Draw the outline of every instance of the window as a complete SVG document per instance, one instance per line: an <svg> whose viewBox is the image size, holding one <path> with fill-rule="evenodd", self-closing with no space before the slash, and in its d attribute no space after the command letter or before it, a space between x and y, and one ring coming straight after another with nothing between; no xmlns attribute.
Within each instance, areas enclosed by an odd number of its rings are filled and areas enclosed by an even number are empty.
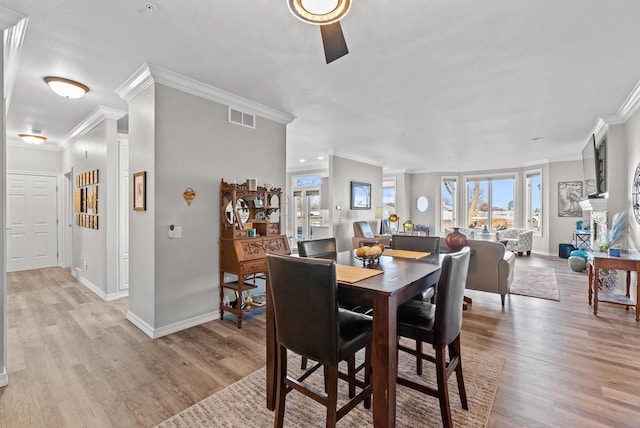
<svg viewBox="0 0 640 428"><path fill-rule="evenodd" d="M396 182L395 177L383 178L382 193L382 222L381 231L384 233L395 233L395 231L391 229L391 224L389 224L388 219L391 214L396 213Z"/></svg>
<svg viewBox="0 0 640 428"><path fill-rule="evenodd" d="M441 231L444 232L445 228L449 227L458 226L456 223L457 202L457 178L452 178L442 177L441 196Z"/></svg>
<svg viewBox="0 0 640 428"><path fill-rule="evenodd" d="M533 230L534 234L541 235L542 231L542 189L541 170L531 171L525 173L526 181L525 217L526 227Z"/></svg>
<svg viewBox="0 0 640 428"><path fill-rule="evenodd" d="M496 230L514 227L515 209L515 176L507 176L503 177L489 177L467 178L467 227L484 228L485 226L490 230Z"/></svg>
<svg viewBox="0 0 640 428"><path fill-rule="evenodd" d="M300 187L319 186L321 185L323 176L321 175L314 175L310 176L300 176L294 177L294 182L293 187Z"/></svg>

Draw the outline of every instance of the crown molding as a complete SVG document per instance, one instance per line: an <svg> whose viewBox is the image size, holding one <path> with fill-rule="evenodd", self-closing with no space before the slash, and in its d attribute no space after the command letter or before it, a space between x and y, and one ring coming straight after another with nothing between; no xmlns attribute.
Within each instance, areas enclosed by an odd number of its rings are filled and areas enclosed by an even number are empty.
<svg viewBox="0 0 640 428"><path fill-rule="evenodd" d="M128 102L154 82L203 98L286 125L294 120L295 116L261 104L188 77L154 65L145 63L114 92Z"/></svg>
<svg viewBox="0 0 640 428"><path fill-rule="evenodd" d="M12 94L18 70L23 43L29 18L25 17L4 31L4 44L5 48L4 55L4 85L5 107L5 115L9 110Z"/></svg>
<svg viewBox="0 0 640 428"><path fill-rule="evenodd" d="M330 156L343 158L345 159L359 162L383 168L384 164L380 162L375 162L368 159L363 158L346 154L336 153L334 153Z"/></svg>
<svg viewBox="0 0 640 428"><path fill-rule="evenodd" d="M616 114L624 123L633 115L640 105L640 81L639 81L618 110Z"/></svg>
<svg viewBox="0 0 640 428"><path fill-rule="evenodd" d="M118 120L127 114L127 112L122 110L101 106L97 106L86 118L77 125L64 137L60 141L58 145L59 150L63 150L69 145L73 143L76 139L84 135L104 120L107 119L113 119Z"/></svg>
<svg viewBox="0 0 640 428"><path fill-rule="evenodd" d="M20 13L4 7L0 6L0 30L3 31L15 25L20 21L28 17Z"/></svg>

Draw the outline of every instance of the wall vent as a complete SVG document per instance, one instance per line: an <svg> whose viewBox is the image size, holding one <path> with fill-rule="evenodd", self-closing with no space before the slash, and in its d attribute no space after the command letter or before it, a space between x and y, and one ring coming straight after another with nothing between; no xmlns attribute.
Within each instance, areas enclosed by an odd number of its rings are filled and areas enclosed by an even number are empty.
<svg viewBox="0 0 640 428"><path fill-rule="evenodd" d="M255 129L255 116L251 114L229 107L229 122L237 124L243 126Z"/></svg>

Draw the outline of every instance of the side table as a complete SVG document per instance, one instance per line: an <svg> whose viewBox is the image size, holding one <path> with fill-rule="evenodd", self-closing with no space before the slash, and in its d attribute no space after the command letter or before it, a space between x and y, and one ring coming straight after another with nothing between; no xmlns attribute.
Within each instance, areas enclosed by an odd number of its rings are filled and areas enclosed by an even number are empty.
<svg viewBox="0 0 640 428"><path fill-rule="evenodd" d="M598 305L599 301L617 304L626 306L627 311L631 305L635 307L635 318L636 322L640 322L640 306L637 301L640 293L640 281L637 280L640 275L640 254L623 254L619 257L614 257L602 252L590 253L588 260L588 276L589 284L588 297L590 306L593 298L593 313L597 316ZM614 269L625 270L627 274L626 277L626 295L610 294L599 292L599 269L603 269L607 270ZM636 301L630 298L630 293L631 270L636 272Z"/></svg>
<svg viewBox="0 0 640 428"><path fill-rule="evenodd" d="M574 246L579 250L584 250L590 248L590 238L591 234L589 230L575 230L573 233L573 238Z"/></svg>

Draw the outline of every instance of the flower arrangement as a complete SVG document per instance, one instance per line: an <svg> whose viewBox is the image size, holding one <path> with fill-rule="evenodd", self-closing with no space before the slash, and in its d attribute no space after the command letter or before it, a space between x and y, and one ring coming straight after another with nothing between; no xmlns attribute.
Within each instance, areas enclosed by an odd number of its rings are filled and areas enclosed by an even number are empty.
<svg viewBox="0 0 640 428"><path fill-rule="evenodd" d="M611 228L603 233L600 248L601 251L606 252L611 248L620 250L619 248L626 234L628 225L626 216L623 212L614 214L612 221Z"/></svg>

